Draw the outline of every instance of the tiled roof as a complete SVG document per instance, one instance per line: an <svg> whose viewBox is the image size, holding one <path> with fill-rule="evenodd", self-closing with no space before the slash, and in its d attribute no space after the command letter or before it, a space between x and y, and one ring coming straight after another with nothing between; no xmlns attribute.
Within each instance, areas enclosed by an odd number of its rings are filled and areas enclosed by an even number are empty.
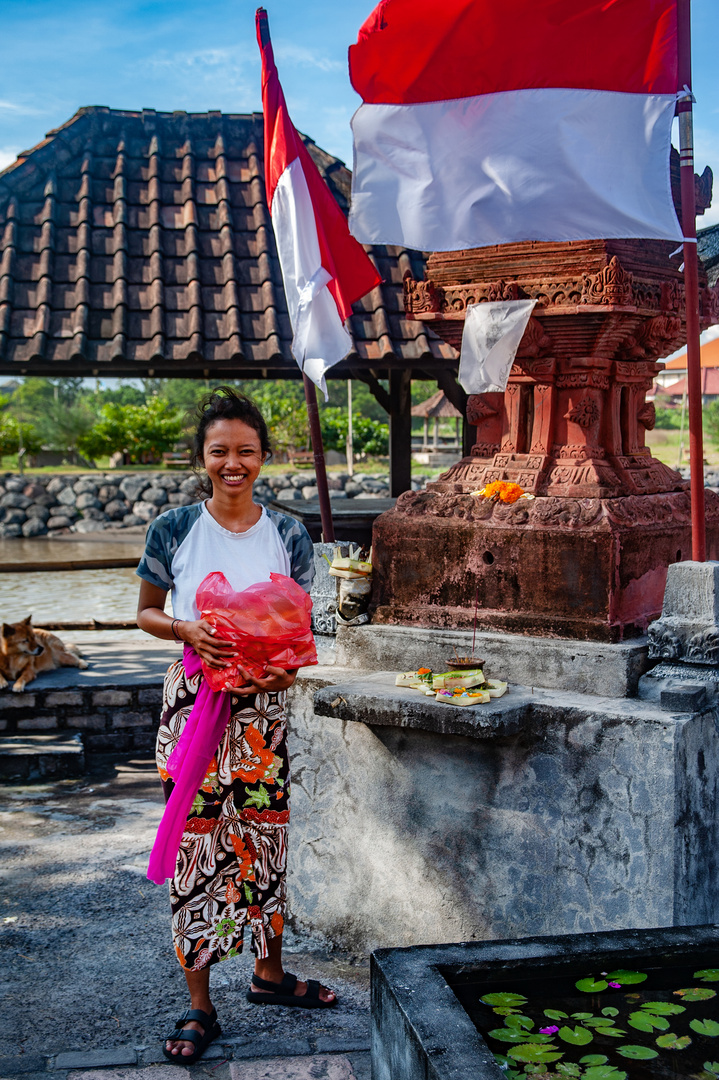
<svg viewBox="0 0 719 1080"><path fill-rule="evenodd" d="M463 415L447 398L445 394L442 390L438 390L434 395L422 402L412 407L411 414L414 417L433 418L458 418Z"/></svg>
<svg viewBox="0 0 719 1080"><path fill-rule="evenodd" d="M719 368L719 337L712 340L701 345L700 352L700 364L701 368ZM686 371L687 367L687 355L686 350L678 356L666 363L666 370Z"/></svg>
<svg viewBox="0 0 719 1080"><path fill-rule="evenodd" d="M708 282L712 287L719 279L719 224L702 229L697 231L698 243L698 252L707 272Z"/></svg>
<svg viewBox="0 0 719 1080"><path fill-rule="evenodd" d="M0 374L200 375L279 376L299 373L290 352L291 330L264 188L262 115L132 112L92 106L84 109L0 174ZM365 369L456 367L456 353L433 334L404 315L402 279L408 269L416 279L423 276L423 256L400 248L372 247L371 251L385 282L356 305L351 323L355 351L334 370ZM342 208L347 210L351 175L342 163L306 139L308 149Z"/></svg>
<svg viewBox="0 0 719 1080"><path fill-rule="evenodd" d="M719 370L712 368L704 368L701 373L701 395L719 396ZM674 397L683 396L687 391L687 379L684 378L668 386L661 388L661 393L667 395Z"/></svg>

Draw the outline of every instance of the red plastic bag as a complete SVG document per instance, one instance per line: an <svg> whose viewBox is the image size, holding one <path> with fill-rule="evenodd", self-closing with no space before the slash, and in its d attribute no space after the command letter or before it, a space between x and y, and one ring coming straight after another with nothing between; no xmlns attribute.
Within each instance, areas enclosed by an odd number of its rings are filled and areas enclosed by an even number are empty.
<svg viewBox="0 0 719 1080"><path fill-rule="evenodd" d="M236 663L222 670L211 668L202 662L203 673L211 689L216 691L242 685L244 681L238 670L241 666L254 677L263 677L268 665L287 669L317 664L317 653L311 629L312 600L301 586L285 575L272 573L269 581L259 582L237 593L221 572L212 572L198 585L196 602L202 616L216 628L217 637L237 645L238 657Z"/></svg>

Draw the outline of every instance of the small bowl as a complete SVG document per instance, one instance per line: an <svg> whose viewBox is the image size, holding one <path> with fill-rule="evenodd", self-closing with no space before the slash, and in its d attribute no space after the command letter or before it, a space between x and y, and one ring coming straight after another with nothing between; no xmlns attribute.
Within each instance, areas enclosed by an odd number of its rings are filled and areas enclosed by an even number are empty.
<svg viewBox="0 0 719 1080"><path fill-rule="evenodd" d="M456 658L446 661L448 669L465 670L479 669L484 667L485 661L479 658L473 658L465 657L458 659Z"/></svg>

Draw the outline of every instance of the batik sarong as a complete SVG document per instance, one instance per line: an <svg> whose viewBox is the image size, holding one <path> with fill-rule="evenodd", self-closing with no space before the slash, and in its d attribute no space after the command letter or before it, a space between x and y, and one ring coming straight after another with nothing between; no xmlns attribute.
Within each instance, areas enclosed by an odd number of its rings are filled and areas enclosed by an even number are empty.
<svg viewBox="0 0 719 1080"><path fill-rule="evenodd" d="M244 926L250 925L253 953L262 958L267 956L267 941L283 932L286 903L286 837L289 818L289 765L286 743L285 692L242 697L231 694L231 718L188 816L170 888L173 937L177 956L184 969L196 970L238 954L242 950ZM202 675L188 677L181 660L170 666L165 678L163 708L156 748L157 763L167 800L174 786L166 771L167 760L178 741L193 706Z"/></svg>

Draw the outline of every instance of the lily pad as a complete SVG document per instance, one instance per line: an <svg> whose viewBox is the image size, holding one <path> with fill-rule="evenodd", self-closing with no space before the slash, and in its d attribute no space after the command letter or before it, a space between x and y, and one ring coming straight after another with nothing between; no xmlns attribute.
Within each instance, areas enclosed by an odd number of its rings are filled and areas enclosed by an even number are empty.
<svg viewBox="0 0 719 1080"><path fill-rule="evenodd" d="M597 1054L590 1054L580 1058L580 1064L595 1066L603 1065L607 1063L608 1059L605 1055Z"/></svg>
<svg viewBox="0 0 719 1080"><path fill-rule="evenodd" d="M559 1075L578 1077L582 1077L582 1071L578 1064L567 1062L569 1063L562 1062L558 1062L555 1068L556 1073Z"/></svg>
<svg viewBox="0 0 719 1080"><path fill-rule="evenodd" d="M638 984L644 982L648 977L646 973L622 969L618 969L605 975L608 982L619 982L622 986Z"/></svg>
<svg viewBox="0 0 719 1080"><path fill-rule="evenodd" d="M580 1046L586 1045L592 1041L593 1037L592 1033L583 1026L578 1025L573 1028L565 1025L560 1028L558 1034L559 1038L571 1045Z"/></svg>
<svg viewBox="0 0 719 1080"><path fill-rule="evenodd" d="M639 1008L653 1015L658 1016L676 1015L686 1011L685 1007L676 1003L656 1001L643 1003Z"/></svg>
<svg viewBox="0 0 719 1080"><path fill-rule="evenodd" d="M506 1027L513 1029L518 1029L531 1030L534 1025L532 1020L528 1017L520 1014L514 1014L506 1017L505 1022Z"/></svg>
<svg viewBox="0 0 719 1080"><path fill-rule="evenodd" d="M704 1069L719 1076L719 1062L707 1061L702 1065Z"/></svg>
<svg viewBox="0 0 719 1080"><path fill-rule="evenodd" d="M711 1037L715 1037L719 1036L719 1023L711 1019L700 1020L694 1018L689 1025L692 1030L699 1034Z"/></svg>
<svg viewBox="0 0 719 1080"><path fill-rule="evenodd" d="M655 1041L658 1046L665 1049L682 1050L691 1044L692 1040L689 1036L678 1036L672 1032L659 1036Z"/></svg>
<svg viewBox="0 0 719 1080"><path fill-rule="evenodd" d="M547 1063L559 1060L563 1055L561 1051L557 1053L557 1048L553 1044L543 1045L535 1041L517 1046L508 1051L509 1055L514 1059L518 1061L533 1063Z"/></svg>
<svg viewBox="0 0 719 1080"><path fill-rule="evenodd" d="M527 998L519 994L507 992L501 993L490 993L482 996L480 1000L484 1003L491 1006L511 1006L522 1005L527 1002Z"/></svg>
<svg viewBox="0 0 719 1080"><path fill-rule="evenodd" d="M674 994L681 997L686 1001L690 1002L708 1000L716 996L716 991L707 988L699 987L694 988L685 988L675 991Z"/></svg>
<svg viewBox="0 0 719 1080"><path fill-rule="evenodd" d="M609 1006L605 1007L601 1010L603 1016L611 1017L615 1017L619 1014L619 1010L613 1007Z"/></svg>
<svg viewBox="0 0 719 1080"><path fill-rule="evenodd" d="M561 1011L552 1009L546 1009L543 1013L544 1016L550 1019L556 1020L563 1019L567 1019L567 1014Z"/></svg>
<svg viewBox="0 0 719 1080"><path fill-rule="evenodd" d="M514 1029L504 1027L491 1030L487 1033L495 1039L501 1042L514 1043L520 1043L527 1040L528 1036L526 1030ZM540 1043L549 1042L551 1037L548 1035L539 1034L531 1036L534 1041Z"/></svg>
<svg viewBox="0 0 719 1080"><path fill-rule="evenodd" d="M645 1011L634 1011L628 1018L627 1023L631 1026L640 1031L651 1033L655 1029L662 1031L667 1031L671 1023L665 1017L657 1016Z"/></svg>
<svg viewBox="0 0 719 1080"><path fill-rule="evenodd" d="M633 1060L649 1060L657 1057L659 1052L649 1047L638 1045L627 1044L617 1048L617 1052L624 1057Z"/></svg>
<svg viewBox="0 0 719 1080"><path fill-rule="evenodd" d="M584 1021L590 1019L592 1019L594 1014L590 1013L582 1012L576 1012L571 1014L571 1018L578 1020Z"/></svg>
<svg viewBox="0 0 719 1080"><path fill-rule="evenodd" d="M590 976L579 980L575 982L575 986L580 992L587 993L599 993L607 989L608 983L603 979L596 980Z"/></svg>
<svg viewBox="0 0 719 1080"><path fill-rule="evenodd" d="M606 1027L614 1027L614 1017L596 1016L591 1016L582 1021L587 1026L602 1029Z"/></svg>
<svg viewBox="0 0 719 1080"><path fill-rule="evenodd" d="M509 1007L495 1007L492 1011L496 1014L502 1016L507 1016L519 1013L520 1009Z"/></svg>
<svg viewBox="0 0 719 1080"><path fill-rule="evenodd" d="M509 1058L505 1055L498 1053L494 1053L493 1056L498 1065L504 1070L509 1067L511 1063Z"/></svg>
<svg viewBox="0 0 719 1080"><path fill-rule="evenodd" d="M584 1080L627 1080L627 1073L616 1069L610 1065L603 1065L588 1068L584 1073Z"/></svg>
<svg viewBox="0 0 719 1080"><path fill-rule="evenodd" d="M704 969L694 973L693 978L706 982L715 982L719 981L719 969Z"/></svg>

